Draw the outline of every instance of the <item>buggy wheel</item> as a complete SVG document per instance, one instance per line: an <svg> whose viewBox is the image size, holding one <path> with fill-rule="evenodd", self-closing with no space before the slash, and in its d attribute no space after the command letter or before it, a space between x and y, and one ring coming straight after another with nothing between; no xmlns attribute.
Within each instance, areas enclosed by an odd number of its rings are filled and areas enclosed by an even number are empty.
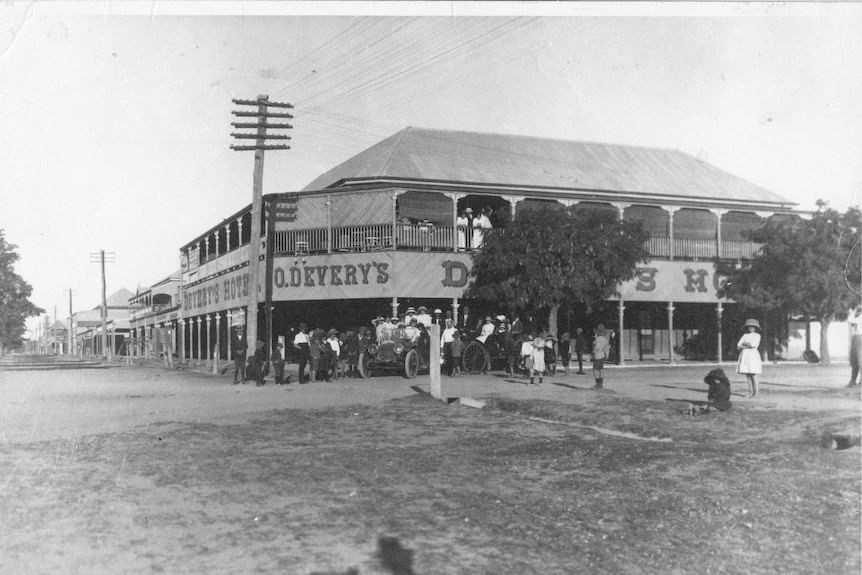
<svg viewBox="0 0 862 575"><path fill-rule="evenodd" d="M405 377L409 379L413 379L417 376L419 368L419 363L420 363L418 354L416 350L410 350L405 357Z"/></svg>
<svg viewBox="0 0 862 575"><path fill-rule="evenodd" d="M358 369L360 377L367 378L372 376L372 370L370 364L370 360L369 355L365 352L361 352L359 357L358 364Z"/></svg>
<svg viewBox="0 0 862 575"><path fill-rule="evenodd" d="M467 345L463 352L462 357L463 369L466 374L477 374L482 372L485 368L486 363L490 363L490 357L481 341L473 341Z"/></svg>

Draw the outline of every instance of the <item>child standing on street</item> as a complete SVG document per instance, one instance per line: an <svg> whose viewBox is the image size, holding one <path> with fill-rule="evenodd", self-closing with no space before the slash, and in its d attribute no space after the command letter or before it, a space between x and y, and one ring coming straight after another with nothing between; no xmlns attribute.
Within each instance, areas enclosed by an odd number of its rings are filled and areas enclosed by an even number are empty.
<svg viewBox="0 0 862 575"><path fill-rule="evenodd" d="M521 366L524 371L524 378L529 377L532 366L532 360L531 358L533 347L532 343L534 338L532 334L525 335L525 338L521 345Z"/></svg>
<svg viewBox="0 0 862 575"><path fill-rule="evenodd" d="M453 339L451 343L450 349L452 361L452 370L451 374L454 378L463 375L462 366L462 355L464 347L464 343L461 339L460 333L457 329L453 334Z"/></svg>
<svg viewBox="0 0 862 575"><path fill-rule="evenodd" d="M604 363L608 356L610 349L610 344L606 328L601 323L596 328L592 351L593 367L593 372L596 384L592 389L603 389L603 371Z"/></svg>
<svg viewBox="0 0 862 575"><path fill-rule="evenodd" d="M546 331L543 335L545 340L545 356L544 354L545 363L549 376L554 376L556 372L556 356L557 352L556 345L557 341L553 335Z"/></svg>
<svg viewBox="0 0 862 575"><path fill-rule="evenodd" d="M744 327L746 332L739 341L737 347L740 351L737 368L737 373L744 374L747 376L750 390L750 398L756 397L758 393L757 377L762 371L762 361L760 356L759 347L761 338L757 332L760 328L759 322L755 319L750 319L745 322Z"/></svg>
<svg viewBox="0 0 862 575"><path fill-rule="evenodd" d="M532 342L533 348L531 353L532 365L530 372L530 386L539 385L542 385L544 372L546 368L545 361L545 340L540 334ZM535 375L538 375L539 379L538 385L535 383Z"/></svg>

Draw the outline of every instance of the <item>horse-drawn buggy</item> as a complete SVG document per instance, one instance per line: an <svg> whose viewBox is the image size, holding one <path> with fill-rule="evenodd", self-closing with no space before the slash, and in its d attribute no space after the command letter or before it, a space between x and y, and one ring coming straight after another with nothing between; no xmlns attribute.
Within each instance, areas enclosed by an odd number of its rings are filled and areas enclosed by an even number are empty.
<svg viewBox="0 0 862 575"><path fill-rule="evenodd" d="M512 376L518 364L521 344L520 334L513 334L505 323L496 324L494 333L479 336L471 339L462 352L462 364L464 373L469 374L485 373L490 370L503 369Z"/></svg>

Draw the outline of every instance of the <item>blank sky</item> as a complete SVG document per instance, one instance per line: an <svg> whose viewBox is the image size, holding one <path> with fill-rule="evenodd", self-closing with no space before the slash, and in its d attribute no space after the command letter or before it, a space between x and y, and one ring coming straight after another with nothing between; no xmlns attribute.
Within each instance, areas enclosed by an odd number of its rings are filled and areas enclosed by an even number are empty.
<svg viewBox="0 0 862 575"><path fill-rule="evenodd" d="M309 14L307 3L280 5L278 15L248 15L273 3L151 3L128 6L104 3L70 9L37 2L0 7L0 140L3 178L0 188L0 226L23 257L16 270L34 286L34 302L63 319L69 310L65 290L74 289L76 311L99 305L99 267L89 263L89 253L104 249L117 254L108 271L108 291L149 285L179 268L178 247L251 201L252 154L230 151L231 99L264 95L296 105L292 149L266 155L264 193L295 191L326 170L406 126L519 134L680 149L799 203L807 211L821 197L840 210L860 203L862 180L862 4L765 5L727 4L697 8L668 4L558 6L515 4L480 6L438 2L385 8L359 3L333 4L341 15Z"/></svg>

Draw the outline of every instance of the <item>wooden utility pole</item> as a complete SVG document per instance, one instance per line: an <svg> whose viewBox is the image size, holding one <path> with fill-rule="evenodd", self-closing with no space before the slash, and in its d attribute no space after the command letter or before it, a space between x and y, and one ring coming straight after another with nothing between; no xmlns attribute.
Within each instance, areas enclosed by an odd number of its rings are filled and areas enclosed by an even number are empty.
<svg viewBox="0 0 862 575"><path fill-rule="evenodd" d="M238 151L255 151L251 221L248 276L251 287L247 303L247 313L246 338L250 352L256 349L256 343L259 337L257 323L257 315L259 296L259 277L262 222L262 189L264 158L264 150L290 149L288 145L267 144L266 140L290 140L289 136L267 134L267 129L292 129L290 124L267 123L267 118L294 118L290 113L269 113L268 108L293 108L292 104L286 103L270 102L268 95L259 95L256 100L232 100L234 104L245 106L257 106L257 111L233 111L234 115L241 117L256 117L256 123L232 123L232 127L256 129L256 133L232 133L231 136L238 139L255 139L255 145L231 145L231 149ZM263 340L270 341L272 334L266 333ZM268 359L270 345L265 345Z"/></svg>
<svg viewBox="0 0 862 575"><path fill-rule="evenodd" d="M50 332L52 336L53 344L55 346L54 351L54 355L59 355L60 353L59 348L57 344L56 331L55 326L58 319L57 308L55 304L54 309L54 323L50 327Z"/></svg>
<svg viewBox="0 0 862 575"><path fill-rule="evenodd" d="M101 313L101 334L102 354L108 361L112 361L112 345L108 347L107 320L106 283L105 265L107 256L107 263L114 263L114 253L101 250L99 253L91 253L91 263L101 263L101 269L102 290Z"/></svg>
<svg viewBox="0 0 862 575"><path fill-rule="evenodd" d="M74 326L73 318L73 314L72 297L73 292L72 288L69 288L69 319L68 338L67 336L68 344L68 351L67 355L71 356L75 355L74 342L73 326Z"/></svg>

